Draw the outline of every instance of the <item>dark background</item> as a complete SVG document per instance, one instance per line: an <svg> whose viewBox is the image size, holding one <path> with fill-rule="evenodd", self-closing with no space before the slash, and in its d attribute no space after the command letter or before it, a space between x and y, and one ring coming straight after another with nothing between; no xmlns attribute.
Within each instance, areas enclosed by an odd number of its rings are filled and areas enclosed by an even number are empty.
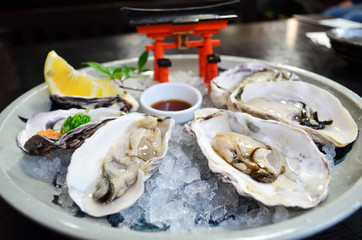
<svg viewBox="0 0 362 240"><path fill-rule="evenodd" d="M121 0L36 0L12 0L1 4L0 9L0 38L6 38L14 45L34 44L57 41L104 36L133 32L135 29L128 26L127 20L123 18L120 12L120 8L125 6L143 8L172 8L200 6L224 2L228 0L132 0L125 1ZM250 22L265 21L288 18L294 14L313 13L317 13L330 6L340 1L336 0L240 0L240 4L237 10L239 17L235 22Z"/></svg>
<svg viewBox="0 0 362 240"><path fill-rule="evenodd" d="M116 60L118 56L136 57L141 53L144 45L138 49L120 48L117 44L123 44L117 36L129 33L136 32L135 28L129 27L127 22L120 13L120 8L124 6L146 8L171 8L199 6L227 1L213 0L136 0L130 1L90 0L8 0L0 6L0 112L10 103L22 94L37 85L44 82L42 71L46 55L51 49L55 49L76 68L81 67L80 63L85 60L106 61ZM276 25L271 23L275 20L290 18L295 14L319 13L328 7L339 2L335 0L240 0L240 5L237 11L239 16L226 33L227 38L223 40L223 44L219 49L222 54L234 55L236 47L237 54L247 57L272 61L293 65L335 80L361 96L360 77L362 73L361 67L355 67L338 58L328 50L315 46L304 37L305 32L298 33L296 48L288 49L282 41L286 33L284 21ZM6 232L1 239L24 239L32 236L37 239L47 239L43 236L52 236L52 239L68 239L61 235L56 235L52 230L42 227L11 208L0 197L0 207L3 217L0 223L0 229ZM361 239L361 209L343 222L309 239ZM252 35L255 31L263 34L263 39L247 38L239 37L243 34ZM326 29L314 27L299 23L309 31L325 31ZM251 23L250 26L239 26L234 23ZM5 231L15 227L18 231ZM239 38L240 43L234 41L235 37Z"/></svg>

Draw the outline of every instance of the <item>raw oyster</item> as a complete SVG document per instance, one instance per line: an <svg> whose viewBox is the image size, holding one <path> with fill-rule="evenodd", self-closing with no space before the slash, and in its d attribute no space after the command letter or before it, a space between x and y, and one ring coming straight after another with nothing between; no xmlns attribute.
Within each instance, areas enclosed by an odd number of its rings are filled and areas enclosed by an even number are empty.
<svg viewBox="0 0 362 240"><path fill-rule="evenodd" d="M36 113L26 123L25 129L20 132L17 137L17 145L27 153L36 155L44 153L56 148L77 148L83 143L86 138L90 136L99 128L106 124L107 122L124 114L124 113L115 109L99 108L92 110L73 109L65 110L57 110L48 112ZM82 125L58 137L54 137L54 138L43 135L37 134L38 132L49 129L59 132L64 121L70 116L73 116L77 113L83 113L89 116L92 122Z"/></svg>
<svg viewBox="0 0 362 240"><path fill-rule="evenodd" d="M295 127L303 129L312 137L315 142L323 144L333 144L338 147L342 147L352 142L356 139L358 132L357 125L349 113L337 98L327 91L308 83L299 81L291 82L252 83L234 90L229 99L228 106L229 110L236 111L242 111L264 119L271 119L283 122Z"/></svg>
<svg viewBox="0 0 362 240"><path fill-rule="evenodd" d="M232 91L240 85L242 86L249 83L254 82L283 81L281 80L300 80L294 73L287 71L274 69L268 66L258 63L250 63L243 63L232 68L222 73L217 77L212 80L210 84L211 88L210 93L210 97L215 107L220 108L226 108L228 99Z"/></svg>
<svg viewBox="0 0 362 240"><path fill-rule="evenodd" d="M212 172L219 174L223 181L233 184L239 194L253 198L269 206L280 205L291 207L311 208L317 205L327 196L330 177L329 170L324 156L318 149L310 137L302 130L271 120L263 120L244 113L212 108L197 110L194 115L194 120L185 125L185 130L194 134L203 153L208 160L208 164Z"/></svg>
<svg viewBox="0 0 362 240"><path fill-rule="evenodd" d="M167 151L168 147L168 142L174 122L173 118L164 118L151 116L139 113L130 113L110 122L104 127L100 129L91 137L86 140L84 144L73 153L71 162L68 168L67 181L69 193L75 203L86 213L93 216L103 216L115 213L129 207L141 196L144 191L144 182L156 171Z"/></svg>

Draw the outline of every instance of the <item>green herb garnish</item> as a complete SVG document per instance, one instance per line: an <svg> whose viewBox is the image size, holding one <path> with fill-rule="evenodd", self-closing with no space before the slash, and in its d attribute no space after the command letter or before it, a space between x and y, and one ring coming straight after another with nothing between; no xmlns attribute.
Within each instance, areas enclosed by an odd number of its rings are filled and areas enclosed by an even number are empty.
<svg viewBox="0 0 362 240"><path fill-rule="evenodd" d="M151 71L148 69L143 69L144 66L147 62L149 53L146 49L146 51L144 51L141 55L138 60L138 73L140 74L142 72Z"/></svg>
<svg viewBox="0 0 362 240"><path fill-rule="evenodd" d="M68 117L64 122L61 128L60 132L63 134L68 132L84 124L91 122L91 117L82 113L76 113L73 117L71 116Z"/></svg>
<svg viewBox="0 0 362 240"><path fill-rule="evenodd" d="M94 68L94 69L103 73L108 77L111 79L117 79L121 81L122 82L127 79L132 78L132 77L129 72L136 72L139 74L143 72L150 71L149 69L144 69L145 64L147 63L148 55L148 49L141 54L141 55L138 60L138 68L126 66L127 65L121 65L123 66L117 68L115 67L107 67L99 63L95 62L88 62L82 63L89 66Z"/></svg>

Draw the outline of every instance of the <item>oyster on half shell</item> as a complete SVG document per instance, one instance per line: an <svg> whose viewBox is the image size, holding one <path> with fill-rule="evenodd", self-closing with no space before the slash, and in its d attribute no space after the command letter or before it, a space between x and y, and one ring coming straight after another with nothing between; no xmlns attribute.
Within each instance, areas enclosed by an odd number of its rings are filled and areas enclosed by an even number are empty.
<svg viewBox="0 0 362 240"><path fill-rule="evenodd" d="M168 147L168 142L174 122L173 118L164 118L151 116L139 113L130 113L110 122L104 127L100 129L91 137L86 140L84 144L73 153L71 162L68 168L67 179L67 183L70 195L74 202L85 212L90 215L98 217L115 213L127 208L137 201L144 191L144 182L156 171L167 151Z"/></svg>
<svg viewBox="0 0 362 240"><path fill-rule="evenodd" d="M253 198L269 206L282 205L289 207L311 208L317 205L327 196L330 177L329 170L324 156L318 149L310 137L303 131L275 121L260 119L244 113L211 108L197 110L194 115L194 119L185 126L185 130L194 134L203 153L208 160L208 164L211 171L218 174L224 182L233 184L239 194Z"/></svg>
<svg viewBox="0 0 362 240"><path fill-rule="evenodd" d="M227 108L227 101L232 91L237 88L253 82L285 81L289 81L300 80L294 73L288 71L275 69L265 65L258 63L249 62L240 64L222 73L217 77L212 80L210 84L210 97L215 107L220 108Z"/></svg>
<svg viewBox="0 0 362 240"><path fill-rule="evenodd" d="M17 135L17 145L27 153L36 155L44 153L57 148L77 148L83 143L86 138L90 136L98 129L103 126L108 122L124 114L124 113L116 109L98 108L99 109L87 110L79 109L59 110L37 113L32 116L26 123L25 128ZM59 132L64 122L68 117L73 116L78 113L82 113L89 116L91 120L91 122L82 125L58 137L50 137L36 133L49 129Z"/></svg>
<svg viewBox="0 0 362 240"><path fill-rule="evenodd" d="M304 82L298 81L284 82L252 83L234 90L229 99L228 104L229 110L246 112L252 115L265 119L271 119L279 121L304 130L312 137L315 142L323 144L333 144L338 147L343 147L357 139L358 131L357 125L348 111L337 98L327 91L314 85Z"/></svg>

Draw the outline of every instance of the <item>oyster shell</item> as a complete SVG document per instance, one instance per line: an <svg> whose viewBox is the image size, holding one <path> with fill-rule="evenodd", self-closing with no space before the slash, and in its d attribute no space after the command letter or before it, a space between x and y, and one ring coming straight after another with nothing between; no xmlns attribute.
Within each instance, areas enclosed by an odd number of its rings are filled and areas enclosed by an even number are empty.
<svg viewBox="0 0 362 240"><path fill-rule="evenodd" d="M229 99L228 106L229 110L236 111L242 111L264 119L271 119L283 122L295 127L305 130L313 139L316 142L323 144L333 144L338 147L342 147L352 142L356 139L358 132L357 125L349 113L337 98L327 91L311 84L299 81L292 82L280 82L258 83L252 83L234 90Z"/></svg>
<svg viewBox="0 0 362 240"><path fill-rule="evenodd" d="M139 113L130 113L110 122L104 127L100 129L91 137L86 140L84 144L73 153L71 162L68 168L67 181L69 193L75 203L86 213L93 216L104 216L118 212L132 205L144 193L144 182L156 171L167 151L168 147L168 142L174 122L173 118L168 118L154 117Z"/></svg>
<svg viewBox="0 0 362 240"><path fill-rule="evenodd" d="M24 130L21 131L17 136L17 145L27 153L36 155L44 153L56 148L77 148L83 143L85 139L93 134L96 130L104 125L109 121L120 116L124 113L115 109L101 108L91 110L74 109L64 110L58 110L34 114L27 122ZM36 134L40 131L48 129L56 130L60 130L63 123L69 116L73 116L77 113L83 113L90 116L92 122L80 126L57 138L53 138L38 134Z"/></svg>
<svg viewBox="0 0 362 240"><path fill-rule="evenodd" d="M220 108L226 108L228 99L232 91L240 85L242 86L252 82L259 82L278 81L289 80L287 81L300 80L294 73L288 71L282 70L278 70L262 64L258 63L242 63L222 73L211 81L210 97L215 107Z"/></svg>
<svg viewBox="0 0 362 240"><path fill-rule="evenodd" d="M69 96L62 96L54 94L50 96L52 101L52 109L67 109L74 108L89 109L93 109L105 107L112 108L128 113L128 112L137 111L139 104L134 97L125 91L121 90L120 91L119 95L106 97L91 97Z"/></svg>
<svg viewBox="0 0 362 240"><path fill-rule="evenodd" d="M310 137L303 131L275 121L259 119L245 113L210 108L197 110L194 115L194 120L184 127L194 134L203 153L208 160L208 164L211 171L218 174L224 182L232 183L239 194L253 198L269 206L280 205L291 207L311 208L317 205L327 196L330 177L329 170L324 156L318 149Z"/></svg>

